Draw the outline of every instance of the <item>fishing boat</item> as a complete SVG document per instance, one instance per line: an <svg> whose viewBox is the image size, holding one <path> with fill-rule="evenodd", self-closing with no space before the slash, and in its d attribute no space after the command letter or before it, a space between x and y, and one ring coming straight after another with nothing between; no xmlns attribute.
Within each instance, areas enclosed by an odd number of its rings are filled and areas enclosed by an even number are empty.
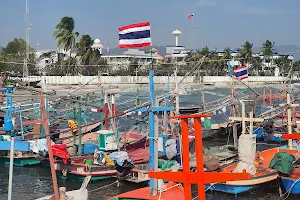
<svg viewBox="0 0 300 200"><path fill-rule="evenodd" d="M87 176L84 180L82 184L80 189L76 190L68 191L66 192L64 187L59 188L60 192L60 199L64 199L81 200L88 200L88 193L87 186L89 182L91 177L89 176ZM36 199L37 200L53 200L55 198L54 195L49 195L44 197Z"/></svg>
<svg viewBox="0 0 300 200"><path fill-rule="evenodd" d="M183 124L182 137L183 161L183 172L157 172L158 152L157 144L155 144L153 140L150 140L150 170L154 170L154 172L149 172L150 180L150 187L147 187L121 194L114 197L110 198L111 200L132 199L175 199L180 200L187 199L191 199L191 190L190 186L191 182L189 182L187 177L191 175L189 164L189 147L188 128L187 119L184 119L182 123ZM150 70L149 75L149 79L150 107L153 108L149 110L149 137L158 137L158 129L154 129L154 117L157 111L161 111L165 108L154 107L154 93L153 72L154 71ZM203 162L202 153L198 154L202 151L202 142L201 135L202 131L201 124L198 117L195 115L196 120L199 124L195 126L196 130L195 131L200 134L196 136L197 143L196 147L197 157L197 171L199 177L203 175L203 166ZM173 181L175 179L179 182L185 180L188 182L184 184L184 189L181 184L176 184L173 182L169 182L166 184L160 184L160 188L158 183L163 183L162 180L158 181L152 178L163 179ZM201 185L202 182L199 182L198 188L201 193L199 198L205 200L204 185ZM239 179L236 177L232 179L231 175L227 176L226 180L234 180ZM211 117L211 115L200 115L203 117ZM247 175L243 177L247 179ZM193 177L197 179L195 175ZM171 175L174 173L174 176Z"/></svg>
<svg viewBox="0 0 300 200"><path fill-rule="evenodd" d="M168 185L169 184L164 184L160 187L164 187L167 188L166 190L161 192L159 196L157 195L153 195L153 187L158 187L157 185L155 186L153 180L150 180L150 187L143 188L122 194L118 195L109 199L112 199L110 200L133 199L184 199L183 194L184 196L184 193L183 188L179 185L174 184ZM149 93L150 107L154 108L149 110L149 137L158 137L158 129L154 130L154 119L155 113L154 115L156 109L162 111L167 110L171 110L174 108L170 108L154 107L154 91L153 72L151 69L149 72ZM158 146L156 146L153 140L149 140L149 147L148 152L144 154L150 156L150 163L149 167L150 169L157 168L157 166L154 166L154 162L159 158L155 157L154 156L154 155L158 156ZM155 123L159 123L157 119Z"/></svg>
<svg viewBox="0 0 300 200"><path fill-rule="evenodd" d="M281 180L282 184L283 187L282 187L284 194L280 194L280 196L286 198L291 194L300 194L300 166L299 157L295 157L295 159L293 162L293 169L291 173L289 175L281 173L279 175L279 180ZM285 140L289 139L290 141L293 139L294 139L299 141L300 137L300 134L298 133L296 134L283 134L282 137ZM285 146L281 147L281 151L286 152L294 151L296 154L297 156L299 152L298 150L299 146L299 142L294 143L296 147L297 148L289 148L294 150L287 150L288 146Z"/></svg>
<svg viewBox="0 0 300 200"><path fill-rule="evenodd" d="M70 180L75 180L80 181L84 180L87 176L91 176L91 181L96 181L111 178L117 174L117 172L112 165L108 165L104 164L101 165L93 163L94 157L92 156L81 156L76 158L76 157L71 158L71 163L69 164L64 164L64 163L60 161L56 161L55 165L55 169L59 177Z"/></svg>
<svg viewBox="0 0 300 200"><path fill-rule="evenodd" d="M262 152L257 155L264 159L263 163L260 164L255 166L256 168L256 173L248 180L234 181L230 181L223 183L214 183L210 185L206 185L206 188L213 191L217 191L234 194L236 195L240 193L248 191L252 189L260 186L260 185L277 179L278 175L277 171L270 168L269 169L269 165L272 159L276 153L280 151L280 149L278 148L274 148ZM237 166L237 163L235 163L231 165L222 169L221 172L233 173Z"/></svg>

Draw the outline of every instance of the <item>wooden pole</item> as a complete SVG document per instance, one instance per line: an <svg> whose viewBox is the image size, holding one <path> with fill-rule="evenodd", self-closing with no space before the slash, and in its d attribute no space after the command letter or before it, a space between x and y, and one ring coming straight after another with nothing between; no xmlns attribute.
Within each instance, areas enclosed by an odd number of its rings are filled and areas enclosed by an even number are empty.
<svg viewBox="0 0 300 200"><path fill-rule="evenodd" d="M292 134L292 130L291 117L291 104L290 95L291 94L287 93L287 100L288 108L287 113L288 117L287 115L288 119L288 134ZM292 150L292 139L289 139L288 142L288 149L291 150Z"/></svg>
<svg viewBox="0 0 300 200"><path fill-rule="evenodd" d="M56 173L54 165L54 161L52 149L51 144L51 140L49 134L49 126L47 120L47 115L46 111L44 98L45 98L42 91L40 93L41 97L42 113L43 124L44 126L47 142L49 159L50 163L51 172L53 185L54 195L55 200L59 200L59 196L58 189Z"/></svg>
<svg viewBox="0 0 300 200"><path fill-rule="evenodd" d="M270 95L269 93L270 97L270 106L272 106L272 97L273 99L272 94L272 88L270 88Z"/></svg>
<svg viewBox="0 0 300 200"><path fill-rule="evenodd" d="M201 94L202 99L203 111L204 113L206 111L205 98L203 90L202 92L202 96Z"/></svg>
<svg viewBox="0 0 300 200"><path fill-rule="evenodd" d="M178 114L179 114L179 95L178 80L177 73L178 69L176 65L175 74L175 92L176 90L175 95L176 93L175 100L176 101L175 108L175 113Z"/></svg>
<svg viewBox="0 0 300 200"><path fill-rule="evenodd" d="M238 139L237 130L237 126L236 122L233 122L233 133L234 147L238 148L236 147L238 147Z"/></svg>
<svg viewBox="0 0 300 200"><path fill-rule="evenodd" d="M154 160L154 171L158 171L158 143L159 127L159 123L158 112L155 112L154 115L154 147L154 156L153 154ZM156 179L154 179L154 182L153 187L154 185L153 192L153 196L157 195L158 191L158 180ZM155 107L159 107L159 100L157 97L155 100Z"/></svg>
<svg viewBox="0 0 300 200"><path fill-rule="evenodd" d="M266 88L263 88L263 107L266 107Z"/></svg>
<svg viewBox="0 0 300 200"><path fill-rule="evenodd" d="M246 132L246 128L245 113L245 103L246 102L242 101L242 134L245 134Z"/></svg>
<svg viewBox="0 0 300 200"><path fill-rule="evenodd" d="M77 117L78 129L78 135L79 139L78 144L78 155L81 155L82 153L82 130L81 126L82 124L81 120L83 118L81 117L82 111L81 106L79 106L78 109Z"/></svg>
<svg viewBox="0 0 300 200"><path fill-rule="evenodd" d="M9 175L8 193L8 200L11 200L12 198L12 185L13 175L13 171L14 155L14 139L12 136L11 140L10 151L10 160Z"/></svg>
<svg viewBox="0 0 300 200"><path fill-rule="evenodd" d="M249 114L250 116L249 115L250 121L250 127L249 134L252 135L253 133L253 112L254 106L252 105L249 106L251 107L250 110ZM253 103L252 101L251 103Z"/></svg>

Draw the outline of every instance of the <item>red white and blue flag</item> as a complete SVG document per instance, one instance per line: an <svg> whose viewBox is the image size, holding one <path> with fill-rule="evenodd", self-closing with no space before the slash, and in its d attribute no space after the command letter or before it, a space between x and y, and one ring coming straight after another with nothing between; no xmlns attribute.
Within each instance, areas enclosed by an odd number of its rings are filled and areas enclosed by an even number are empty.
<svg viewBox="0 0 300 200"><path fill-rule="evenodd" d="M234 71L235 75L238 80L242 80L248 78L248 67L246 66L240 66L242 67L235 68Z"/></svg>
<svg viewBox="0 0 300 200"><path fill-rule="evenodd" d="M193 19L194 18L194 14L190 14L188 17L188 19Z"/></svg>
<svg viewBox="0 0 300 200"><path fill-rule="evenodd" d="M151 42L150 26L150 22L145 22L141 23L133 24L125 26L119 28L119 47L122 48L132 48L147 47L152 45Z"/></svg>

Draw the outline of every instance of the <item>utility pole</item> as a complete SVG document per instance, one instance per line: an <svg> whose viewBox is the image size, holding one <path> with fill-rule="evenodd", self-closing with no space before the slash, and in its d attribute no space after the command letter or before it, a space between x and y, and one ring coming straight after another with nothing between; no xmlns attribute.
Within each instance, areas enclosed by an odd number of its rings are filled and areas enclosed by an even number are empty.
<svg viewBox="0 0 300 200"><path fill-rule="evenodd" d="M29 0L26 0L26 18L25 16L26 20L26 39L25 37L26 45L26 56L24 60L23 73L23 80L26 77L28 77L28 69L29 53Z"/></svg>

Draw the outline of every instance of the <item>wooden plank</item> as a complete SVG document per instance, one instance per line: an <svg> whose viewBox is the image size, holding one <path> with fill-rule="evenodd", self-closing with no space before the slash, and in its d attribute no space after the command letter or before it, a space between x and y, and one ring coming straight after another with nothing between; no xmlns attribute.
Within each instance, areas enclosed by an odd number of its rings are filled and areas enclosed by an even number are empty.
<svg viewBox="0 0 300 200"><path fill-rule="evenodd" d="M14 151L28 151L26 152L30 151L30 143L28 142L15 141L14 144ZM9 151L10 149L11 142L9 141L0 141L0 150L5 150Z"/></svg>
<svg viewBox="0 0 300 200"><path fill-rule="evenodd" d="M265 120L262 118L251 118L253 119L249 118L245 118L245 121L249 121L249 123L252 119L253 121L254 122L262 122ZM237 121L242 121L242 118L240 117L229 117L230 120Z"/></svg>

